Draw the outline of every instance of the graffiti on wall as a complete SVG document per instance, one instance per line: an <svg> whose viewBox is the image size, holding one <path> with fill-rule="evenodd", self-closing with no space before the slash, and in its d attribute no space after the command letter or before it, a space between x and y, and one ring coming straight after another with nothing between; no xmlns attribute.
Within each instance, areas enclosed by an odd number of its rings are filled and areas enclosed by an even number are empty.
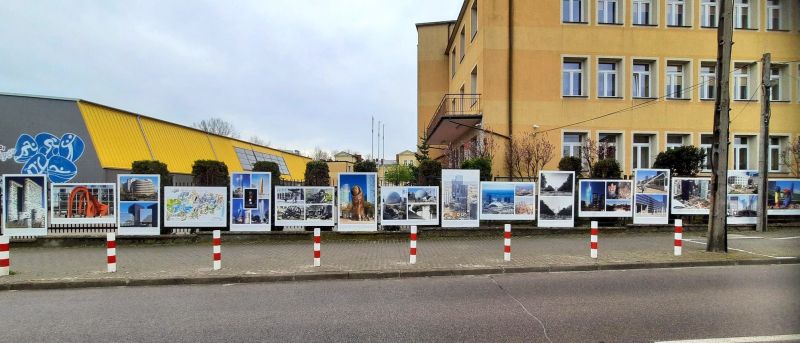
<svg viewBox="0 0 800 343"><path fill-rule="evenodd" d="M22 164L20 174L46 174L52 183L62 183L70 181L77 175L78 169L75 163L83 154L85 147L84 140L74 133L66 133L59 137L49 133L43 132L33 136L23 133L18 139L14 148L10 149L0 145L0 162L12 159L17 163Z"/></svg>

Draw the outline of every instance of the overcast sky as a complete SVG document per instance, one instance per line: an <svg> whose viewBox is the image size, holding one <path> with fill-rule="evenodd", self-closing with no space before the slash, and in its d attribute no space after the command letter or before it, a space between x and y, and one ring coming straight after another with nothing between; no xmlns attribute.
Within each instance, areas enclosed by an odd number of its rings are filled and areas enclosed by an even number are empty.
<svg viewBox="0 0 800 343"><path fill-rule="evenodd" d="M370 153L370 116L386 123L386 159L393 159L395 153L407 149L414 150L416 142L416 23L455 19L463 0L393 0L179 1L19 1L0 2L0 92L18 93L79 98L186 125L210 117L220 117L233 123L244 140L256 134L273 146L311 152L316 145L326 150L356 150L366 155Z"/></svg>

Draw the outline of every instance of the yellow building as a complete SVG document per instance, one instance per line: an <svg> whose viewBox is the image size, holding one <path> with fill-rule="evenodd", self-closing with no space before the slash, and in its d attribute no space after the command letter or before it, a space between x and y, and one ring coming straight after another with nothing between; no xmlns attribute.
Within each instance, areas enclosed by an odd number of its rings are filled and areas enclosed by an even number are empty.
<svg viewBox="0 0 800 343"><path fill-rule="evenodd" d="M679 145L694 145L710 151L714 104L714 74L715 70L718 0L591 0L537 1L503 0L493 1L465 0L456 21L417 24L418 42L418 136L427 138L433 158L458 162L470 156L470 149L491 134L495 143L493 173L496 178L510 176L505 156L511 138L531 133L545 136L555 147L554 157L544 168L554 170L562 156L579 154L580 147L590 141L601 142L629 176L634 168L651 167L658 152ZM771 95L770 169L777 174L786 170L776 158L800 131L800 0L736 0L736 6L731 87L731 169L758 169L757 139L759 130L761 54L772 53L772 77L780 81Z"/></svg>

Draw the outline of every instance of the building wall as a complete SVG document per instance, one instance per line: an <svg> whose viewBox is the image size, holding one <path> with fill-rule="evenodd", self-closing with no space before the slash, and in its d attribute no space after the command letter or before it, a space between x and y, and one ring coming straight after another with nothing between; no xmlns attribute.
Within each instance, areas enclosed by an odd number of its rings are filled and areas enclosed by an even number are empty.
<svg viewBox="0 0 800 343"><path fill-rule="evenodd" d="M584 133L595 141L601 132L622 133L621 160L626 175L632 172L632 140L635 133L656 134L655 153L665 150L667 133L689 134L688 144L700 146L701 134L711 133L713 121L713 101L699 100L699 89L692 89L689 100L651 99L633 99L632 94L631 68L635 57L656 60L655 98L665 95L665 76L667 60L685 60L690 62L687 85L698 84L700 62L716 60L716 28L700 28L700 0L689 1L692 10L691 27L666 27L666 0L659 1L658 27L640 27L631 25L631 0L623 1L623 25L598 25L596 18L596 1L589 1L588 24L561 23L561 1L515 1L514 5L513 93L513 128L511 134L517 136L534 130L545 135L556 148L555 156L545 168L555 170L562 155L562 136L564 132ZM478 85L483 111L482 128L508 135L508 1L478 1L478 33L473 41L469 39L471 21L469 9L463 12L453 30L451 49L441 50L420 30L420 49L439 49L440 53L451 52L453 45L459 55L459 32L463 26L468 35L466 51L463 62L457 54L456 74L451 79L449 66L445 72L449 79L447 92L458 92L463 84L469 93L471 72L477 65ZM791 29L785 32L765 30L765 1L755 1L761 9L757 14L759 30L734 30L733 62L757 62L764 52L772 52L772 63L789 62L786 86L790 89L788 101L772 102L771 134L793 138L800 135L800 88L798 64L800 57L800 3L791 1ZM731 101L731 134L758 135L759 125L760 95L754 101ZM564 57L586 58L586 92L584 97L566 98L562 96L562 62ZM619 98L600 98L597 91L597 67L599 58L621 59L619 75L621 79ZM503 158L507 144L505 139L497 138L494 166L495 176L508 175ZM433 112L419 105L420 129L428 124ZM632 107L638 108L584 123L571 125L604 114ZM756 168L758 158L753 139L748 168ZM419 91L434 95L431 84L420 79ZM452 138L457 145L477 135L476 131L471 134ZM760 82L760 64L751 74L751 82ZM470 9L474 0L465 0L464 7ZM434 51L423 51L418 56L434 55ZM427 61L419 61L420 71Z"/></svg>

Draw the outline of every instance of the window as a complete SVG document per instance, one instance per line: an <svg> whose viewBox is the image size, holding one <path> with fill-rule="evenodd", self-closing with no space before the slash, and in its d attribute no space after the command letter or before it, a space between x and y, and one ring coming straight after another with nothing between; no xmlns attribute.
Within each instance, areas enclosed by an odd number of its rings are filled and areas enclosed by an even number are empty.
<svg viewBox="0 0 800 343"><path fill-rule="evenodd" d="M633 25L656 25L654 18L656 18L656 7L653 0L633 0L632 7L632 21Z"/></svg>
<svg viewBox="0 0 800 343"><path fill-rule="evenodd" d="M784 145L784 141L789 137L781 137L771 136L769 142L769 146L768 165L769 171L774 172L781 172L781 160L782 146Z"/></svg>
<svg viewBox="0 0 800 343"><path fill-rule="evenodd" d="M598 143L598 156L599 160L612 158L610 159L620 160L619 151L621 150L619 146L622 140L621 138L621 134L617 133L600 133Z"/></svg>
<svg viewBox="0 0 800 343"><path fill-rule="evenodd" d="M471 94L478 94L478 71L477 66L476 66L471 73L470 78L470 90ZM471 106L475 105L477 101L477 97L473 95Z"/></svg>
<svg viewBox="0 0 800 343"><path fill-rule="evenodd" d="M562 152L562 157L566 157L571 156L581 158L581 149L584 142L586 134L582 133L563 133Z"/></svg>
<svg viewBox="0 0 800 343"><path fill-rule="evenodd" d="M451 53L451 78L455 76L456 70L457 61L456 60L456 51L454 47Z"/></svg>
<svg viewBox="0 0 800 343"><path fill-rule="evenodd" d="M646 134L633 134L633 149L632 153L633 157L633 169L650 168L650 163L652 148L651 144L653 140L652 135Z"/></svg>
<svg viewBox="0 0 800 343"><path fill-rule="evenodd" d="M770 69L770 79L775 80L775 84L770 87L770 101L779 101L788 100L788 94L784 90L789 88L789 84L783 85L789 77L783 77L788 74L788 65L773 64Z"/></svg>
<svg viewBox="0 0 800 343"><path fill-rule="evenodd" d="M265 161L274 162L278 165L282 175L289 175L289 171L286 163L283 157L281 156L265 153L253 150L234 147L235 151L243 169L248 171L252 170L253 164L260 161Z"/></svg>
<svg viewBox="0 0 800 343"><path fill-rule="evenodd" d="M783 29L782 13L784 12L782 6L783 1L779 0L767 0L767 30L779 30Z"/></svg>
<svg viewBox="0 0 800 343"><path fill-rule="evenodd" d="M749 166L749 146L750 136L734 136L734 169L739 170L747 170Z"/></svg>
<svg viewBox="0 0 800 343"><path fill-rule="evenodd" d="M584 95L583 89L585 60L579 59L564 59L562 66L563 73L562 78L563 96L580 96Z"/></svg>
<svg viewBox="0 0 800 343"><path fill-rule="evenodd" d="M460 58L462 62L463 60L463 59L465 55L466 42L465 41L465 28L462 27L460 35Z"/></svg>
<svg viewBox="0 0 800 343"><path fill-rule="evenodd" d="M647 98L652 97L652 72L654 64L652 62L640 61L634 61L633 68L632 89L634 98Z"/></svg>
<svg viewBox="0 0 800 343"><path fill-rule="evenodd" d="M685 72L689 69L688 63L682 62L668 62L666 70L666 97L672 99L683 99L688 97L685 91L687 79Z"/></svg>
<svg viewBox="0 0 800 343"><path fill-rule="evenodd" d="M683 146L689 145L690 135L686 134L667 134L667 139L666 150L669 150Z"/></svg>
<svg viewBox="0 0 800 343"><path fill-rule="evenodd" d="M717 27L718 23L719 8L717 0L702 0L701 5L702 16L701 21L701 27Z"/></svg>
<svg viewBox="0 0 800 343"><path fill-rule="evenodd" d="M620 16L621 11L618 0L598 0L598 11L597 15L598 17L597 22L603 24L617 24L621 23Z"/></svg>
<svg viewBox="0 0 800 343"><path fill-rule="evenodd" d="M700 148L705 154L705 158L703 163L701 167L702 170L707 171L711 169L711 159L713 143L713 135L707 134L701 134Z"/></svg>
<svg viewBox="0 0 800 343"><path fill-rule="evenodd" d="M714 99L716 95L715 89L716 85L715 76L716 71L714 62L702 62L700 69L700 99Z"/></svg>
<svg viewBox="0 0 800 343"><path fill-rule="evenodd" d="M685 11L687 11L686 0L667 0L667 26L685 26L687 21Z"/></svg>
<svg viewBox="0 0 800 343"><path fill-rule="evenodd" d="M479 1L475 0L471 8L471 39L474 39L478 31L478 2Z"/></svg>
<svg viewBox="0 0 800 343"><path fill-rule="evenodd" d="M618 97L618 91L619 87L618 82L618 70L619 62L610 60L600 60L598 67L598 97Z"/></svg>
<svg viewBox="0 0 800 343"><path fill-rule="evenodd" d="M751 95L749 91L750 81L750 69L751 69L749 64L736 64L734 72L734 100L750 100Z"/></svg>
<svg viewBox="0 0 800 343"><path fill-rule="evenodd" d="M750 2L752 0L735 0L734 7L734 28L743 28L745 29L750 28L750 19L751 13Z"/></svg>
<svg viewBox="0 0 800 343"><path fill-rule="evenodd" d="M580 23L585 22L583 12L585 10L584 1L586 0L562 0L562 21L566 23Z"/></svg>

